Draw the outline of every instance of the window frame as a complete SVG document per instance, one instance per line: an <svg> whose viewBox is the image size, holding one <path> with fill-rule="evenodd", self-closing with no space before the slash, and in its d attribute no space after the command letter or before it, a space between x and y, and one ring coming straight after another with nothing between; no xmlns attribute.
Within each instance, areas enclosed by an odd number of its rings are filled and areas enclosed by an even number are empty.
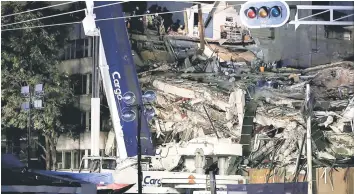
<svg viewBox="0 0 354 194"><path fill-rule="evenodd" d="M91 57L89 52L90 46L90 40L89 42L90 37L88 37L84 38L76 39L68 41L68 43L64 48L64 53L63 60L81 59L82 58Z"/></svg>

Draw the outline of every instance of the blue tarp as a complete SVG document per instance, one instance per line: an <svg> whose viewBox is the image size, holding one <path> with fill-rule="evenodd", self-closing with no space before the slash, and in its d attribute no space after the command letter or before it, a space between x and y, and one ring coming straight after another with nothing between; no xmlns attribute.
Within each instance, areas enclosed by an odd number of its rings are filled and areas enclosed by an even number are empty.
<svg viewBox="0 0 354 194"><path fill-rule="evenodd" d="M1 157L1 168L11 169L12 168L23 168L26 166L20 162L19 159L14 156L15 155L9 154L2 154Z"/></svg>
<svg viewBox="0 0 354 194"><path fill-rule="evenodd" d="M307 194L308 187L308 183L306 182L298 182L296 183L278 183L258 184L245 184L231 185L227 185L227 189L228 193L237 192L241 192L247 194Z"/></svg>
<svg viewBox="0 0 354 194"><path fill-rule="evenodd" d="M114 183L112 174L110 173L72 173L68 172L50 171L42 170L38 170L34 172L37 172L47 175L59 176L65 178L82 181L92 183L97 185L100 184L110 184Z"/></svg>

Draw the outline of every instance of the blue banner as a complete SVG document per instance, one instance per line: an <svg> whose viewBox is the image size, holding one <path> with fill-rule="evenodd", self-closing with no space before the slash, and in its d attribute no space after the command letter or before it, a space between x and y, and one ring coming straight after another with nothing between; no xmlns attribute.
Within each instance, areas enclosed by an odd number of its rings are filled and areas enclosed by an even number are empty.
<svg viewBox="0 0 354 194"><path fill-rule="evenodd" d="M231 193L260 194L307 194L308 192L308 183L306 182L294 182L292 183L277 183L257 184L245 184L231 185L227 185L227 193Z"/></svg>
<svg viewBox="0 0 354 194"><path fill-rule="evenodd" d="M76 173L64 172L56 171L40 170L36 170L34 171L42 174L47 175L59 176L65 178L69 178L69 179L82 181L92 183L96 185L103 184L113 184L114 182L113 177L111 173Z"/></svg>
<svg viewBox="0 0 354 194"><path fill-rule="evenodd" d="M100 8L95 8L94 12L96 15L96 20L110 18L115 18L120 17L120 19L114 19L102 21L96 21L96 25L100 30L103 46L104 46L105 54L111 77L112 86L115 93L115 98L117 106L117 110L121 118L122 110L128 105L121 101L122 96L127 92L131 92L135 94L136 98L136 103L142 104L142 94L140 86L138 82L137 74L132 55L131 47L125 23L123 12L120 4L116 4ZM131 122L125 122L121 119L121 123L123 130L125 143L128 157L132 157L137 155L137 128L138 124L137 119ZM144 115L141 115L141 135L142 155L153 155L155 154L151 138L150 130L146 119ZM112 1L94 1L94 7L115 3Z"/></svg>

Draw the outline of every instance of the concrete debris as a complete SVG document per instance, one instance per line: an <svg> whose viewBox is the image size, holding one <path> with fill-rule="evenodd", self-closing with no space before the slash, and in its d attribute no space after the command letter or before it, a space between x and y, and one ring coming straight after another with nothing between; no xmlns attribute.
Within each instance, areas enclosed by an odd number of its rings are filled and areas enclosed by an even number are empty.
<svg viewBox="0 0 354 194"><path fill-rule="evenodd" d="M251 167L268 166L274 161L279 166L295 166L298 157L305 154L305 149L300 153L301 143L306 131L304 104L305 94L305 85L310 82L312 95L315 100L313 106L313 126L312 133L314 158L319 161L326 160L336 162L332 160L354 156L354 62L345 61L303 69L298 69L282 67L280 62L265 64L250 51L233 49L215 44L206 44L204 53L198 53L198 44L191 40L165 36L165 52L174 57L175 63L153 63L164 67L163 70L150 70L138 75L141 83L145 88L157 91L157 102L155 107L157 116L152 122L151 128L156 135L158 145L191 141L196 138L209 137L227 138L234 142L241 142L241 132L248 118L254 119L248 142L251 146L250 155L244 155L244 163ZM247 105L251 102L257 105L254 117L247 115ZM144 48L137 51L144 56ZM240 163L237 158L233 165ZM301 156L298 161L304 161ZM262 73L260 66L264 69Z"/></svg>

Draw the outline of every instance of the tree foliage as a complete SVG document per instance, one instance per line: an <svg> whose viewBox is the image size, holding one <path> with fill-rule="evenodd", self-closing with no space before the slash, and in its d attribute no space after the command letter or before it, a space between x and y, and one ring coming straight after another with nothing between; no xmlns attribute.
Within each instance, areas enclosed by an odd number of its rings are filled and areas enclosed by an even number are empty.
<svg viewBox="0 0 354 194"><path fill-rule="evenodd" d="M35 84L44 83L44 108L39 110L31 109L32 119L32 130L36 130L47 138L51 145L55 147L59 133L76 130L76 126L64 119L63 115L70 113L64 111L71 107L74 102L74 96L70 84L69 76L59 71L58 66L60 63L60 53L63 49L71 26L58 26L54 27L25 29L10 31L2 31L1 36L1 75L2 127L7 128L15 128L26 129L28 122L28 113L21 109L21 105L26 99L22 98L20 93L22 86L29 85L32 91ZM78 15L66 15L40 20L36 20L29 22L3 27L2 30L6 29L27 27L61 23L73 21L80 21L82 14ZM62 11L51 9L41 10L2 18L2 25L18 22L60 13ZM1 6L2 15L6 15L40 7L49 6L44 2L9 2ZM69 9L76 9L74 6Z"/></svg>

